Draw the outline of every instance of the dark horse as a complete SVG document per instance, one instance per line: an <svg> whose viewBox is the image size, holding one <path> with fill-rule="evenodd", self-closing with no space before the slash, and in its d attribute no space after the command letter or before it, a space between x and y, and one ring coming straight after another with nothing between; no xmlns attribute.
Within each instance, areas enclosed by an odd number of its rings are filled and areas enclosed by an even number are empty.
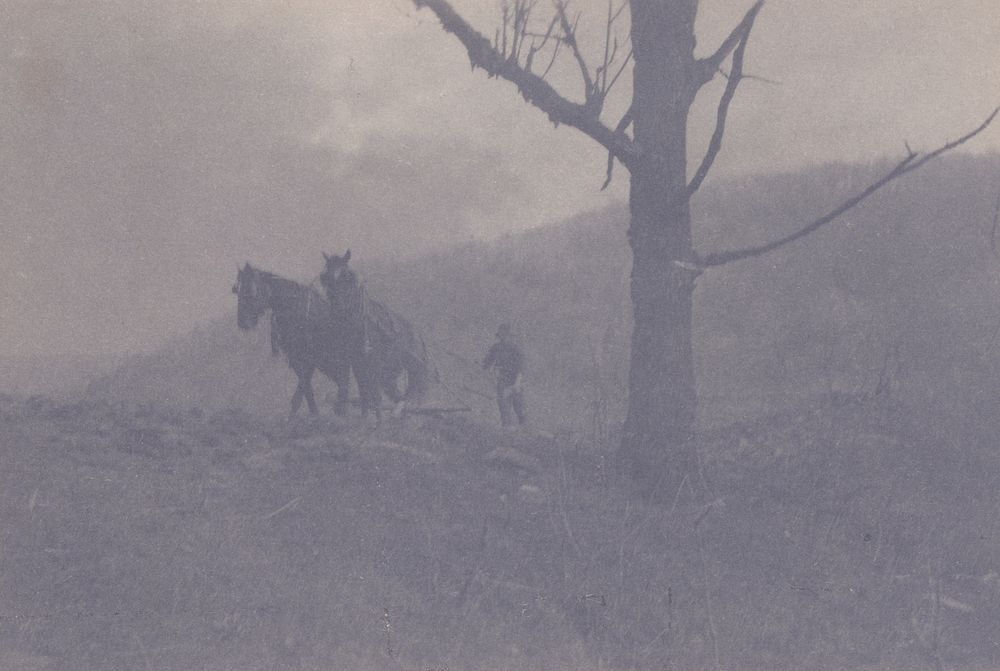
<svg viewBox="0 0 1000 671"><path fill-rule="evenodd" d="M327 300L316 290L270 273L254 268L248 262L238 273L233 292L238 296L237 317L238 327L243 330L253 329L264 312L271 310L271 339L272 353L276 355L281 351L285 353L290 367L299 380L291 402L291 416L296 414L304 397L312 414L318 413L311 382L313 374L317 368L338 385L338 399L334 412L345 415L348 403L350 372L350 360L344 345L343 330L338 324Z"/></svg>
<svg viewBox="0 0 1000 671"><path fill-rule="evenodd" d="M355 271L347 266L352 253L348 250L343 256L323 254L326 262L320 279L338 321L349 334L347 340L350 359L362 397L364 411L373 410L380 418L382 391L386 393L396 405L396 414L400 413L407 402L418 400L426 391L430 380L438 378L424 342L411 323L368 295L364 284ZM405 390L400 393L399 380L405 374L406 380Z"/></svg>

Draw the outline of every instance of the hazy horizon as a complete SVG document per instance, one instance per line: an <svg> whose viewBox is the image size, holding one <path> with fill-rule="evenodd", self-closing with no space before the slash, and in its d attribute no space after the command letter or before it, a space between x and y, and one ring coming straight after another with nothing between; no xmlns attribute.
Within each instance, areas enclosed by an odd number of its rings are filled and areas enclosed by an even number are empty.
<svg viewBox="0 0 1000 671"><path fill-rule="evenodd" d="M7 20L0 28L6 48L0 57L0 143L4 148L0 242L4 251L0 282L0 354L26 356L50 352L111 353L151 349L232 308L229 288L237 264L249 259L296 278L319 272L319 251L352 247L361 258L414 254L474 239L486 239L556 221L624 199L628 176L619 168L612 188L601 193L606 155L573 129L554 129L542 114L526 105L510 85L472 72L458 42L407 0L273 3L89 1L73 3L0 0ZM748 79L733 106L725 145L715 176L795 170L829 162L864 162L900 155L905 141L918 150L938 145L976 126L1000 101L1000 4L903 0L882 3L770 0L761 15L748 53L747 72L777 83ZM717 43L750 3L702 2L699 53ZM696 162L714 117L714 99L704 98L692 121L691 157ZM497 2L455 2L485 34L492 32ZM1000 151L1000 133L993 127L969 148L973 152ZM578 4L597 30L607 5L588 0ZM555 78L571 98L580 86L564 71Z"/></svg>

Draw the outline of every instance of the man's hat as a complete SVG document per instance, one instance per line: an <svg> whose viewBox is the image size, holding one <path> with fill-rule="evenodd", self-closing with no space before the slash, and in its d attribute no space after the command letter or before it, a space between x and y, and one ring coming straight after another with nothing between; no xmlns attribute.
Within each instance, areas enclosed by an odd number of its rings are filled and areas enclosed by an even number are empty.
<svg viewBox="0 0 1000 671"><path fill-rule="evenodd" d="M511 324L504 322L499 325L496 335L498 337L510 336L512 332Z"/></svg>

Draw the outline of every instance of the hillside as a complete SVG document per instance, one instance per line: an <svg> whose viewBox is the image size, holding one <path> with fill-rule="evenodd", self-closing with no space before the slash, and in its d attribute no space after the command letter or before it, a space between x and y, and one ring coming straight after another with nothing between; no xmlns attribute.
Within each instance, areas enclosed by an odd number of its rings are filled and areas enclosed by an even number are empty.
<svg viewBox="0 0 1000 671"><path fill-rule="evenodd" d="M825 231L770 255L708 272L698 280L695 314L696 363L703 425L750 420L815 394L872 392L885 377L915 404L953 402L956 387L973 400L955 405L961 413L980 407L995 387L996 333L1000 309L993 297L1000 274L1000 261L989 249L1000 156L944 159L896 183ZM629 331L628 254L624 239L627 217L621 205L495 241L471 243L435 255L396 262L361 261L373 292L423 328L449 388L438 390L440 397L471 403L483 416L491 415L490 382L476 367L499 320L513 320L531 359L529 393L536 421L548 427L585 427L602 435L622 412ZM295 383L280 361L270 360L265 333L239 334L232 316L221 317L153 356L137 358L90 390L107 398L144 399L209 410L236 406L265 413L284 412ZM859 187L884 166L829 166L800 174L766 176L720 182L695 201L694 212L701 250L717 250L768 240L802 224ZM351 241L327 244L342 251Z"/></svg>
<svg viewBox="0 0 1000 671"><path fill-rule="evenodd" d="M81 398L90 383L107 375L129 361L126 355L106 356L87 354L58 354L27 357L0 357L0 392L17 396L42 395L63 400L71 400Z"/></svg>
<svg viewBox="0 0 1000 671"><path fill-rule="evenodd" d="M1000 664L993 631L1000 614L1000 559L996 390L999 310L991 301L1000 266L989 245L999 159L954 159L898 185L837 227L767 258L707 273L699 280L696 333L701 419L698 474L654 501L639 500L616 468L613 433L622 397L628 316L624 213L617 207L556 226L392 265L366 264L372 290L424 328L445 382L437 397L468 402L474 412L438 417L411 415L369 428L356 414L284 420L293 377L270 353L266 329L241 334L230 314L94 382L81 402L0 398L0 668L35 669L582 669L989 669ZM812 173L745 180L696 204L704 246L723 247L722 231L739 231L739 245L771 236L863 178L864 168L833 166ZM475 364L500 319L514 321L529 352L535 428L511 432L496 429L488 381Z"/></svg>
<svg viewBox="0 0 1000 671"><path fill-rule="evenodd" d="M371 431L356 418L273 421L234 411L209 414L101 402L66 404L3 397L0 411L0 668L73 671L151 669L360 669L776 669L995 668L1000 659L993 642L1000 598L995 445L940 446L886 405L832 402L702 437L700 476L656 505L635 500L616 475L611 453L589 449L569 436L503 432L461 418L392 420Z"/></svg>

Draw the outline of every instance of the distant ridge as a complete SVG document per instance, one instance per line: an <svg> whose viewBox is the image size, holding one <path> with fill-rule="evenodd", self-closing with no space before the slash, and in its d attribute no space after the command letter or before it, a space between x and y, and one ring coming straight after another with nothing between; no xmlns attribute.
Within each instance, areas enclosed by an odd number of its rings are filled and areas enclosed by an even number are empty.
<svg viewBox="0 0 1000 671"><path fill-rule="evenodd" d="M56 400L72 400L84 393L91 382L108 374L127 361L129 357L124 355L58 354L18 357L0 357L0 392L17 396L43 395Z"/></svg>
<svg viewBox="0 0 1000 671"><path fill-rule="evenodd" d="M817 235L764 257L709 271L699 279L695 310L696 365L704 412L729 421L763 412L810 392L852 392L873 384L889 350L905 362L909 380L980 377L975 384L986 384L984 362L997 358L986 342L1000 321L1000 304L995 300L1000 261L989 249L989 236L1000 173L1000 156L952 157L905 178ZM513 321L530 357L529 391L534 413L542 424L587 426L598 412L619 416L625 395L629 328L627 212L618 204L557 224L396 263L373 260L364 265L371 290L423 329L450 388L441 393L462 395L484 414L492 414L489 379L476 367L499 321ZM231 314L204 326L151 355L134 358L89 387L94 396L219 408L229 406L270 413L286 412L294 381L281 360L271 359L264 329L241 335ZM698 248L712 252L771 239L806 222L866 182L881 166L829 165L802 173L750 177L719 182L694 203Z"/></svg>

